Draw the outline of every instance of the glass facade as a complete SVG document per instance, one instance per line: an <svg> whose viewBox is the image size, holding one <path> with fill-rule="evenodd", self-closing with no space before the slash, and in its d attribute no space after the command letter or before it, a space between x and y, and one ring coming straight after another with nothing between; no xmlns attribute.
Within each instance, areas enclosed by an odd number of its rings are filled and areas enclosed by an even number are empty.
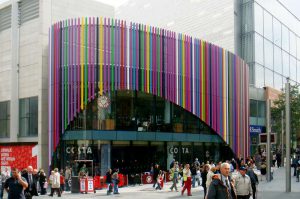
<svg viewBox="0 0 300 199"><path fill-rule="evenodd" d="M0 138L4 138L9 137L10 133L10 101L3 101L5 102L0 102Z"/></svg>
<svg viewBox="0 0 300 199"><path fill-rule="evenodd" d="M19 100L19 133L19 137L28 137L37 136L38 134L38 97L31 97L29 98L24 98Z"/></svg>
<svg viewBox="0 0 300 199"><path fill-rule="evenodd" d="M71 123L68 130L106 130L129 131L156 132L171 132L178 133L182 132L189 133L196 133L207 134L212 133L209 127L195 116L176 105L166 101L162 98L141 92L133 91L116 91L106 95L107 107L104 107L99 104L99 98L89 103L86 110L80 113L76 119Z"/></svg>
<svg viewBox="0 0 300 199"><path fill-rule="evenodd" d="M247 29L243 28L242 35L242 55L243 57L249 65L256 65L250 69L255 70L249 74L255 76L250 78L250 85L260 88L268 86L281 90L283 87L287 77L296 83L300 81L300 67L299 63L300 57L300 36L296 34L284 24L276 17L271 14L268 10L255 1L244 1L242 7L243 13L243 17L252 16L251 10L253 14L252 18L242 21L244 27L246 22ZM246 56L249 54L254 54L254 58L250 59ZM254 24L253 26L249 26L248 24ZM248 39L253 37L253 41Z"/></svg>

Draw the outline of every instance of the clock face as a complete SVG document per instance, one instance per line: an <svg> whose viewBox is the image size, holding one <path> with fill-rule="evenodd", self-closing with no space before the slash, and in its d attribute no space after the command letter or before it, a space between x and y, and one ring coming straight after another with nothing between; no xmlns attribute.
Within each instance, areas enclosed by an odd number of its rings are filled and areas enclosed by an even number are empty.
<svg viewBox="0 0 300 199"><path fill-rule="evenodd" d="M110 104L110 99L106 96L100 96L99 98L98 96L97 104L98 102L98 107L103 108L108 108Z"/></svg>

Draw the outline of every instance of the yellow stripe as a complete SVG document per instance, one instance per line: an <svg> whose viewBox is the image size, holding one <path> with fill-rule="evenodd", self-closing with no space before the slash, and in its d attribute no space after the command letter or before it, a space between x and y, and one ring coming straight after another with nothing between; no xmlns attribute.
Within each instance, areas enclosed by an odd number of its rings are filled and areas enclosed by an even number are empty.
<svg viewBox="0 0 300 199"><path fill-rule="evenodd" d="M80 54L81 62L81 107L82 111L84 107L83 104L83 92L84 78L83 80L84 76L83 63L84 45L83 43L84 39L84 18L82 18L81 25L81 56Z"/></svg>
<svg viewBox="0 0 300 199"><path fill-rule="evenodd" d="M103 30L102 17L100 19L100 24L99 29L100 27L99 34L99 54L100 66L99 83L99 87L100 95L104 94L103 93L103 42L102 38L103 34Z"/></svg>

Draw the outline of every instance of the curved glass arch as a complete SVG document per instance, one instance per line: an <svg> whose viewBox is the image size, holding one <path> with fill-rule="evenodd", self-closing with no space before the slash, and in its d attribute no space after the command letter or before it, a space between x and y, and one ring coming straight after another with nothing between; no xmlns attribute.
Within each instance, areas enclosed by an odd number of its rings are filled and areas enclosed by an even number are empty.
<svg viewBox="0 0 300 199"><path fill-rule="evenodd" d="M105 95L109 101L103 106L108 105L106 108L99 104L99 96L89 103L86 109L78 114L78 117L69 125L67 130L103 130L108 131L112 130L121 131L159 132L185 133L200 134L217 134L207 125L197 117L183 108L160 97L142 92L132 91L115 91Z"/></svg>

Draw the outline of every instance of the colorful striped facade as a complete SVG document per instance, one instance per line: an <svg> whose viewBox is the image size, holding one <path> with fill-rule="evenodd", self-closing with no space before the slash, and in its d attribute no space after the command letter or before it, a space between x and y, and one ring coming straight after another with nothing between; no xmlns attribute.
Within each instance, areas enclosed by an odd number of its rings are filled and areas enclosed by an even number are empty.
<svg viewBox="0 0 300 199"><path fill-rule="evenodd" d="M49 144L49 156L50 160L60 141L61 136L70 123L87 105L90 101L105 93L116 90L135 90L159 96L182 107L195 115L213 129L232 149L235 154L245 156L249 154L248 115L249 115L248 76L248 67L242 59L228 51L213 44L181 34L155 27L134 23L128 24L124 21L104 18L84 18L80 19L72 19L55 23L49 30Z"/></svg>

